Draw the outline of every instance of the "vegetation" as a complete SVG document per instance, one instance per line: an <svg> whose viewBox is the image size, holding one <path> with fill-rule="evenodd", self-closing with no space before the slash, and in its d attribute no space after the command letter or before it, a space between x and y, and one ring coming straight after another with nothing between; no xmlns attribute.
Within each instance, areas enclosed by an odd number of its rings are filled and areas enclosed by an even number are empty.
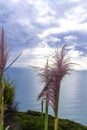
<svg viewBox="0 0 87 130"><path fill-rule="evenodd" d="M53 64L51 65L48 64L48 60L47 59L47 64L42 68L40 68L38 72L41 79L42 83L44 83L44 87L40 93L38 97L38 99L45 97L46 101L45 114L45 121L44 130L48 130L48 107L50 104L53 109L55 118L54 125L54 130L58 130L58 112L59 102L59 98L61 83L62 79L73 70L73 65L74 65L71 61L69 56L67 56L68 50L67 52L66 45L64 45L59 51L58 47L57 50L56 48L54 54L52 54L52 56L51 60Z"/></svg>
<svg viewBox="0 0 87 130"><path fill-rule="evenodd" d="M13 60L11 64L6 67L8 59L8 52L9 52L6 45L5 35L4 28L2 27L0 35L0 130L4 130L4 119L7 114L6 109L7 111L10 107L10 110L12 110L12 106L14 94L14 88L11 88L11 84L10 84L4 80L4 73L16 60L20 57L21 53ZM9 129L9 125L6 129L7 130Z"/></svg>
<svg viewBox="0 0 87 130"><path fill-rule="evenodd" d="M49 101L48 96L49 98L48 91L48 87L49 83L48 85L50 79L49 74L49 72L48 59L47 62L44 68L40 69L39 71L39 75L41 79L41 82L44 83L45 86L41 92L38 96L38 100L45 95L46 97L41 100L43 101L45 99L46 102L45 107L45 117L44 130L48 130L48 111ZM42 106L43 108L43 105Z"/></svg>
<svg viewBox="0 0 87 130"><path fill-rule="evenodd" d="M39 112L29 110L26 112L17 112L16 116L15 117L15 118L19 123L21 127L19 130L43 130L43 123L41 113ZM75 122L65 119L59 119L59 130L87 130L87 127ZM54 117L49 115L48 128L48 130L53 130L54 126Z"/></svg>
<svg viewBox="0 0 87 130"><path fill-rule="evenodd" d="M4 107L5 109L4 104L4 92L5 86L4 82L3 77L4 70L8 59L8 51L6 47L5 36L4 29L3 27L1 32L0 39L0 130L4 130Z"/></svg>
<svg viewBox="0 0 87 130"><path fill-rule="evenodd" d="M13 117L16 112L17 106L16 104L18 103L14 103L15 89L13 82L11 83L8 81L4 80L5 85L4 94L4 102L5 106L4 115L4 123L6 127L7 125L9 120L13 120Z"/></svg>

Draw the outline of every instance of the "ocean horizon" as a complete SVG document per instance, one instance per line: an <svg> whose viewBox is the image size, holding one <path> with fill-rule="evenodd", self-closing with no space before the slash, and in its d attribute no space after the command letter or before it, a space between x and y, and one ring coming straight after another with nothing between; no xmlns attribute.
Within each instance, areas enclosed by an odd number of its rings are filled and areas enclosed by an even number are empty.
<svg viewBox="0 0 87 130"><path fill-rule="evenodd" d="M77 72L72 72L72 74L68 76L67 76L62 80L60 92L59 107L59 118L69 119L80 123L86 125L87 125L87 71L75 71ZM7 74L7 78L9 76L10 81L14 81L15 87L15 101L19 103L18 106L18 111L25 111L30 110L41 111L41 101L38 101L37 98L38 94L39 94L43 87L39 81L36 71L34 69L26 67L27 68L14 67L10 67L5 73L5 77ZM49 107L49 113L50 115L54 115L54 113L51 107Z"/></svg>

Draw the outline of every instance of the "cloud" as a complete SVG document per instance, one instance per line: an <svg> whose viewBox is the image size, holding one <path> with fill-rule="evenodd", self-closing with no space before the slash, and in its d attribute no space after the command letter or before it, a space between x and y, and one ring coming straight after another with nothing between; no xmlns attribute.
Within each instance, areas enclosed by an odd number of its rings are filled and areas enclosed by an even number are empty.
<svg viewBox="0 0 87 130"><path fill-rule="evenodd" d="M13 66L22 67L28 67L30 64L30 66L43 67L45 64L47 59L48 59L50 64L51 64L51 59L52 61L51 57L50 57L53 52L54 52L55 48L52 48L50 47L46 44L43 45L45 46L38 46L37 48L33 48L29 49L31 48L28 49L24 49L21 56L16 62ZM84 58L83 52L78 50L76 50L74 46L69 46L66 48L70 50L69 51L68 56L71 57L71 60L74 64L75 62L74 68L77 70L83 70L87 69L87 54ZM13 55L13 57L14 58L10 59L10 63L15 57L15 52Z"/></svg>
<svg viewBox="0 0 87 130"><path fill-rule="evenodd" d="M84 52L82 50L78 51L80 50L75 48L78 46L76 46L71 45L66 48L69 49L68 57L69 56L70 56L72 61L72 62L76 64L74 67L76 70L86 70L87 68L87 53L85 57L84 55Z"/></svg>
<svg viewBox="0 0 87 130"><path fill-rule="evenodd" d="M64 36L64 40L66 44L67 44L74 46L72 47L77 46L78 37L75 35L67 35L69 36Z"/></svg>
<svg viewBox="0 0 87 130"><path fill-rule="evenodd" d="M21 0L9 0L14 3L17 3Z"/></svg>
<svg viewBox="0 0 87 130"><path fill-rule="evenodd" d="M38 47L34 48L23 49L21 57L17 60L19 61L15 63L17 64L14 64L14 66L20 66L21 64L21 67L27 67L29 65L34 66L43 67L46 61L49 57L49 55L54 49L49 47L47 44L43 44L43 46L41 46L41 43Z"/></svg>
<svg viewBox="0 0 87 130"><path fill-rule="evenodd" d="M78 38L74 35L68 35L70 36L65 36L64 39L67 40L75 40L75 42Z"/></svg>
<svg viewBox="0 0 87 130"><path fill-rule="evenodd" d="M87 56L87 5L87 1L85 0L74 0L52 0L54 1L48 0L19 0L9 0L9 3L5 0L0 0L0 27L3 26L5 27L6 36L7 42L13 56L21 52L22 50L23 54L20 59L19 61L18 59L17 66L19 62L19 65L27 64L28 62L35 63L42 61L43 64L43 60L48 54L47 50L50 52L56 45L57 44L61 45L65 43L66 43L70 46L68 48L73 50L72 52L75 59L79 61L82 60L84 64L84 66L87 66L86 62Z"/></svg>

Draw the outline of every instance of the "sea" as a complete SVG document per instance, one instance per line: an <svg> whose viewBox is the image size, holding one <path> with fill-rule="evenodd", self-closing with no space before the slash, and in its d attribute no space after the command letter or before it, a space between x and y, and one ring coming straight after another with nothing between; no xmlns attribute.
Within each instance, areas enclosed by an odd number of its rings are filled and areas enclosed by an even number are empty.
<svg viewBox="0 0 87 130"><path fill-rule="evenodd" d="M60 95L59 102L59 118L68 119L74 121L75 121L84 125L87 125L87 71L85 70L83 71L75 71L73 72L69 75L64 78L61 83ZM10 82L14 82L15 90L15 102L18 102L18 106L17 107L18 111L25 111L30 110L41 111L41 100L38 101L37 98L39 94L43 88L44 87L41 83L36 70L32 68L26 67L27 68L19 67L11 67L5 72L5 76L8 77L9 77ZM49 113L50 115L54 115L54 112L50 105L49 107ZM44 108L45 106L45 100L44 102Z"/></svg>

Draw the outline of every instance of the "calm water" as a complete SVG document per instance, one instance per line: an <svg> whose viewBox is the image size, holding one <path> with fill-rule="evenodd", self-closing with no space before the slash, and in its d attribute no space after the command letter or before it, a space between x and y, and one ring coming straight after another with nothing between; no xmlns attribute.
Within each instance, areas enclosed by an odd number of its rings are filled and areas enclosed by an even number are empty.
<svg viewBox="0 0 87 130"><path fill-rule="evenodd" d="M66 77L65 78L62 82L61 86L60 95L59 112L59 117L61 118L65 118L73 120L83 124L87 125L87 71L78 71L80 72L75 72L71 75ZM40 84L36 74L34 70L27 68L10 68L7 73L8 74L11 81L14 80L15 82L16 94L15 99L18 103L19 101L18 110L21 111L26 111L30 109L34 110L41 111L40 107L40 101L37 101L37 97L39 93L42 89L42 87ZM49 114L53 115L53 111L50 107Z"/></svg>

